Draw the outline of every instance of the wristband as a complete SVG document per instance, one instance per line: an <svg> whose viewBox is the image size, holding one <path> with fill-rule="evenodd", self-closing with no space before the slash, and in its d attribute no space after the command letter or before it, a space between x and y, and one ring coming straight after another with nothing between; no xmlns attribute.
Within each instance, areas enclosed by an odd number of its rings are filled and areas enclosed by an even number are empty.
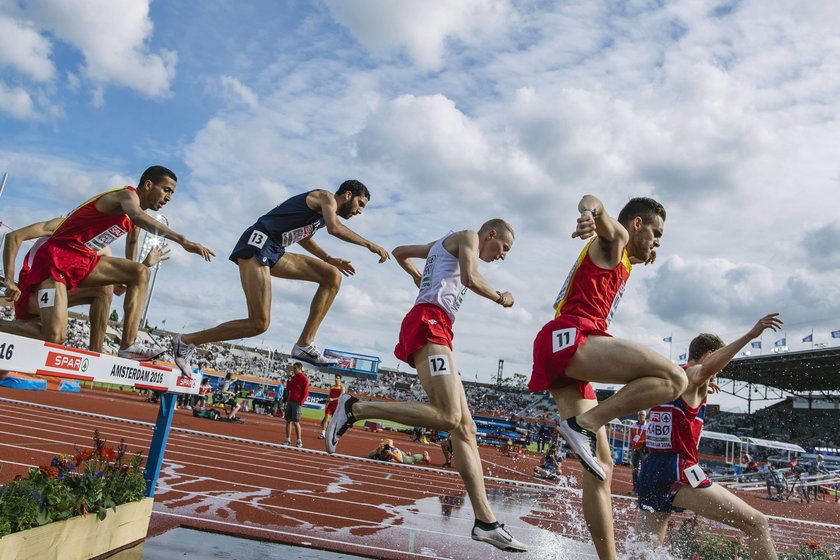
<svg viewBox="0 0 840 560"><path fill-rule="evenodd" d="M504 296L503 295L500 291L496 291L499 297L498 298L495 302L497 304L502 304L504 300Z"/></svg>

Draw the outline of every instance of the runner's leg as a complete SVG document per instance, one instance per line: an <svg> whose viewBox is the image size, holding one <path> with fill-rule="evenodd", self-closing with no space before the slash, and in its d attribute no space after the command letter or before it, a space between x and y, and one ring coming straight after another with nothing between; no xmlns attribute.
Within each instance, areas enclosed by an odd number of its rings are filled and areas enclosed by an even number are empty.
<svg viewBox="0 0 840 560"><path fill-rule="evenodd" d="M67 323L68 314L67 309L68 299L66 285L50 277L34 288L34 300L41 300L39 307L41 319L43 340L55 343L62 344L66 341Z"/></svg>
<svg viewBox="0 0 840 560"><path fill-rule="evenodd" d="M597 432L597 458L606 475L606 479L602 480L584 469L583 474L583 504L584 518L593 540L600 560L616 560L616 552L610 487L613 469L611 453L605 429L601 427ZM595 399L583 399L575 384L561 389L554 389L550 391L555 400L561 419L567 419L573 416L579 416L599 405Z"/></svg>
<svg viewBox="0 0 840 560"><path fill-rule="evenodd" d="M239 259L238 263L241 283L246 301L248 318L228 321L212 328L192 333L181 335L181 340L184 344L197 345L256 336L266 331L270 324L270 311L272 298L270 277L271 273L268 267L260 265L256 258ZM290 255L282 256L281 261Z"/></svg>
<svg viewBox="0 0 840 560"><path fill-rule="evenodd" d="M689 509L705 518L732 526L744 532L746 536L746 543L750 558L759 558L763 560L777 560L777 554L770 536L769 529L766 517L722 486L714 484L710 487L699 490L686 485L680 489L673 501L673 506Z"/></svg>
<svg viewBox="0 0 840 560"><path fill-rule="evenodd" d="M577 424L593 431L607 424L610 420L670 401L678 397L687 386L687 379L683 370L656 352L637 344L620 339L602 336L591 336L578 349L565 371L566 376L576 380L605 383L624 384L623 388L611 397L577 417Z"/></svg>

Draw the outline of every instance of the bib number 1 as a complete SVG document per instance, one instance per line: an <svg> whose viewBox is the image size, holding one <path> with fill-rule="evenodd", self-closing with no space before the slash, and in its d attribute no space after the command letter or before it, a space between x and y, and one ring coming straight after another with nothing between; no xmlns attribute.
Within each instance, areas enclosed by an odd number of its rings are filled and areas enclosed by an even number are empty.
<svg viewBox="0 0 840 560"><path fill-rule="evenodd" d="M695 464L687 468L683 471L688 481L693 488L697 488L706 478L705 472L703 470L699 465Z"/></svg>

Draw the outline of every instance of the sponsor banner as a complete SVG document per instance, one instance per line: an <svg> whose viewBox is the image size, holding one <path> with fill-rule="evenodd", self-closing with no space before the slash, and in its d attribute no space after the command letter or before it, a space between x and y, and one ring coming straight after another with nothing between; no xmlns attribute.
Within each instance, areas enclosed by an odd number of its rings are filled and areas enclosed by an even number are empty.
<svg viewBox="0 0 840 560"><path fill-rule="evenodd" d="M70 348L9 334L0 333L0 369L25 373L59 376L127 386L153 386L158 389L182 393L197 394L200 381L200 374L191 380L182 378L178 369L173 366L157 363L143 363L108 355Z"/></svg>

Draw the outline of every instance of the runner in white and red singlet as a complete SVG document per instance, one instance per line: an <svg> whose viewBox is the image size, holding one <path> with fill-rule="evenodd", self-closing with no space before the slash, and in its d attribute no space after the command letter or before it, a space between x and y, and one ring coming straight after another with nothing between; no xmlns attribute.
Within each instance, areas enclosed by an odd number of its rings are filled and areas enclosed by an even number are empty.
<svg viewBox="0 0 840 560"><path fill-rule="evenodd" d="M638 537L659 545L663 544L670 513L689 509L706 518L732 526L745 532L749 557L773 560L777 557L769 532L766 517L722 486L712 484L698 463L698 444L703 428L707 396L710 382L744 346L767 329L778 330L783 323L775 312L760 319L748 333L726 346L718 336L710 334L700 334L689 345L688 363L684 368L688 383L687 389L676 400L651 408L646 442L650 453L643 462L638 479L638 501L640 509L637 514L636 530Z"/></svg>
<svg viewBox="0 0 840 560"><path fill-rule="evenodd" d="M588 194L579 201L577 227L572 236L584 239L597 235L583 250L567 278L555 303L555 318L544 326L534 341L534 363L529 388L532 392L549 390L555 400L562 420L557 426L585 467L583 479L583 509L585 520L601 560L616 560L610 488L612 458L604 427L609 421L675 399L687 384L681 369L659 354L638 344L611 337L606 330L623 294L633 263L652 263L663 232L666 214L663 206L651 198L635 198L630 200L615 219L607 214L600 200ZM589 382L625 384L616 394L599 404Z"/></svg>
<svg viewBox="0 0 840 560"><path fill-rule="evenodd" d="M422 245L401 246L393 249L394 258L413 279L419 290L414 306L404 318L395 352L396 357L414 367L430 402L380 402L362 401L348 394L340 396L337 409L326 429L326 451L334 453L338 440L354 422L367 419L382 419L449 432L457 462L457 468L463 480L475 514L472 538L512 552L526 552L527 546L513 538L497 520L491 508L486 494L481 463L476 441L476 429L452 353L452 322L468 290L505 307L511 307L515 300L510 293L495 291L478 272L478 261L490 262L504 258L514 242L513 229L502 219L487 221L478 231L466 230L448 234L438 240ZM426 260L422 274L413 262L414 258Z"/></svg>
<svg viewBox="0 0 840 560"><path fill-rule="evenodd" d="M123 235L128 234L127 242L136 245L139 227L172 240L189 252L197 254L209 261L213 253L201 245L190 241L144 213L146 209L158 210L170 201L175 191L177 178L172 171L160 166L153 166L144 171L137 188L124 187L102 193L79 206L61 222L46 242L38 249L26 278L26 285L7 284L6 297L16 299L23 293L35 293L43 327L43 337L46 341L61 343L66 339L68 292L76 289L121 284L127 286L124 304L124 322L119 356L142 361L150 359L161 352L162 348L149 348L136 341L140 317L148 286L149 272L147 267L132 260L108 256L101 256L97 253Z"/></svg>

